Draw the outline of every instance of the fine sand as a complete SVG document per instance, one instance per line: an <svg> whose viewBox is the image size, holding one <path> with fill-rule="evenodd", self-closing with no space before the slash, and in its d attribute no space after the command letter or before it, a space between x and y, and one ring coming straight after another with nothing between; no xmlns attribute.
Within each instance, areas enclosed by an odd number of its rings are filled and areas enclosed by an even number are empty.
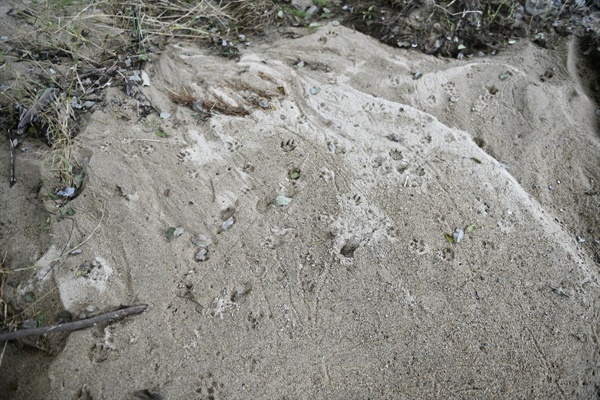
<svg viewBox="0 0 600 400"><path fill-rule="evenodd" d="M329 25L297 39L283 39L244 48L238 60L226 59L190 43L173 42L145 66L151 83L127 97L121 87L110 88L76 141L76 152L87 174L84 192L70 203L76 215L47 227L42 201L27 202L49 192L40 163L48 149L30 142L32 150L18 155L19 183L9 190L7 176L1 180L4 249L14 262L35 262L38 267L18 289L55 287L56 309L66 309L76 317L91 305L104 313L122 305L149 304L144 313L113 324L70 333L63 349L49 356L8 345L0 371L0 397L20 399L133 399L139 389L166 399L359 399L414 398L591 399L599 393L599 341L600 155L599 118L585 88L575 39L567 39L554 50L542 49L524 39L498 56L459 61L445 60L387 46L347 28ZM250 114L207 118L170 100L168 93L186 87L194 95ZM51 263L68 243L70 248L82 242L81 252ZM459 244L446 240L458 227L466 231ZM195 261L199 243L206 247L205 261ZM2 171L8 171L8 156L2 151ZM142 118L144 103L156 111ZM169 241L166 230L179 228ZM156 112L172 114L161 120Z"/></svg>

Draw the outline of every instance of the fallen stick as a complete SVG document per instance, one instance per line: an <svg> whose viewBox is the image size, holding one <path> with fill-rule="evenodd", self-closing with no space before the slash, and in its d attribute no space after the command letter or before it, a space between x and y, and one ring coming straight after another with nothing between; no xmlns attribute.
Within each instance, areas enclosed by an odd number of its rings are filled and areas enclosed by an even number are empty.
<svg viewBox="0 0 600 400"><path fill-rule="evenodd" d="M83 329L100 323L111 322L118 320L130 315L138 314L146 310L147 306L146 304L142 305L138 305L106 313L90 318L77 321L52 326L30 329L24 329L17 331L1 334L0 335L0 342L31 336L40 336L49 333L56 333L66 331L71 331Z"/></svg>
<svg viewBox="0 0 600 400"><path fill-rule="evenodd" d="M9 138L10 146L10 187L11 187L16 183L15 168L15 150L14 152L15 146L13 141L14 140Z"/></svg>

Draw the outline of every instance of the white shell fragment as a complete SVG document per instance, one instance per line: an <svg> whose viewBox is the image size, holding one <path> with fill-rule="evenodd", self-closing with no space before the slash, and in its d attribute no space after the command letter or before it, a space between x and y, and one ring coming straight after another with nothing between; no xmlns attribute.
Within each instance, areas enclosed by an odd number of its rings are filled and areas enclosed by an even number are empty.
<svg viewBox="0 0 600 400"><path fill-rule="evenodd" d="M293 199L285 196L279 195L278 195L275 200L275 203L279 206L284 206L289 204L292 200Z"/></svg>
<svg viewBox="0 0 600 400"><path fill-rule="evenodd" d="M142 85L145 86L150 86L150 79L148 75L145 71L142 71L141 73Z"/></svg>
<svg viewBox="0 0 600 400"><path fill-rule="evenodd" d="M194 235L191 239L192 244L193 244L198 247L206 248L212 244L212 239L208 236L201 234L196 234L198 235Z"/></svg>
<svg viewBox="0 0 600 400"><path fill-rule="evenodd" d="M456 243L458 244L464 237L464 232L462 228L456 228L452 234L452 236L455 242Z"/></svg>
<svg viewBox="0 0 600 400"><path fill-rule="evenodd" d="M97 307L93 305L88 305L86 308L86 312L91 313L93 313L97 311Z"/></svg>
<svg viewBox="0 0 600 400"><path fill-rule="evenodd" d="M221 226L223 230L227 230L231 228L235 222L235 218L232 216L223 222Z"/></svg>

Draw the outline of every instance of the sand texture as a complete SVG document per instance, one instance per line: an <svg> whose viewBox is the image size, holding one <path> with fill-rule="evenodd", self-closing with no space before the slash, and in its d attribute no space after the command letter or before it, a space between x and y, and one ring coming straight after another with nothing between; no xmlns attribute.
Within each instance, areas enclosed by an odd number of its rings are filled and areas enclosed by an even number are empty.
<svg viewBox="0 0 600 400"><path fill-rule="evenodd" d="M45 235L34 236L46 215L24 199L47 190L38 165L44 149L20 155L20 182L9 191L7 179L1 179L4 213L10 210L15 238L5 250L39 263L28 284L56 286L61 305L76 316L90 304L105 312L129 304L149 304L146 312L118 323L71 333L62 352L53 356L39 374L22 374L29 362L7 349L2 372L7 380L21 373L19 389L11 398L80 399L131 399L137 389L161 394L165 399L353 399L420 398L591 399L598 391L600 213L599 209L600 153L599 121L578 71L575 39L566 40L559 50L544 50L524 40L499 56L453 62L387 46L344 27L327 26L298 39L282 39L245 48L239 60L226 59L190 43L172 42L145 67L152 83L127 97L122 88L111 88L77 139L76 150L87 174L84 192L71 203L77 228L68 220L53 223ZM168 92L186 87L194 96L248 111L248 115L215 115L207 120L192 109L171 102ZM42 280L44 261L57 256L71 234L70 245L85 241L78 255L65 256ZM458 244L446 240L458 227L467 232ZM140 117L142 94L156 111ZM30 222L17 222L18 207L31 216ZM205 261L195 261L199 243L206 248ZM173 238L165 237L168 227L181 227ZM170 112L170 118L160 120L156 112Z"/></svg>

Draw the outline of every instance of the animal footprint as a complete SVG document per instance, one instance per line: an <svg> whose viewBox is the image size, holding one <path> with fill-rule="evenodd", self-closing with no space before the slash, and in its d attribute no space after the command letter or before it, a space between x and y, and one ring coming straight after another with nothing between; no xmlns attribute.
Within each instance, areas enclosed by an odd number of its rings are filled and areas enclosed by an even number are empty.
<svg viewBox="0 0 600 400"><path fill-rule="evenodd" d="M319 173L320 178L327 182L333 181L335 176L334 172L325 168L322 168L320 171L320 175Z"/></svg>
<svg viewBox="0 0 600 400"><path fill-rule="evenodd" d="M147 155L148 155L154 152L155 149L153 145L148 143L145 143L140 146L140 147L143 153Z"/></svg>
<svg viewBox="0 0 600 400"><path fill-rule="evenodd" d="M190 170L186 172L186 176L191 179L196 179L200 174L200 172L196 170Z"/></svg>
<svg viewBox="0 0 600 400"><path fill-rule="evenodd" d="M179 152L178 151L177 157L178 161L182 163L190 160L193 152L191 149L185 149Z"/></svg>
<svg viewBox="0 0 600 400"><path fill-rule="evenodd" d="M295 141L294 139L289 139L281 142L281 148L282 148L284 152L290 152L294 150L295 150L296 146Z"/></svg>
<svg viewBox="0 0 600 400"><path fill-rule="evenodd" d="M238 151L242 146L242 144L238 141L234 139L233 142L226 142L227 146L227 149L231 152Z"/></svg>
<svg viewBox="0 0 600 400"><path fill-rule="evenodd" d="M445 248L437 253L438 257L445 261L453 261L455 257L454 250L453 250L449 248Z"/></svg>
<svg viewBox="0 0 600 400"><path fill-rule="evenodd" d="M409 245L410 250L415 253L419 255L423 255L427 253L427 248L425 245L424 241L421 239L419 240L415 238L413 238Z"/></svg>
<svg viewBox="0 0 600 400"><path fill-rule="evenodd" d="M109 151L109 146L110 148L111 144L110 142L104 142L100 147L100 151L105 152Z"/></svg>
<svg viewBox="0 0 600 400"><path fill-rule="evenodd" d="M403 155L401 151L396 149L389 151L390 158L396 161L399 161L403 159Z"/></svg>
<svg viewBox="0 0 600 400"><path fill-rule="evenodd" d="M247 174L250 173L254 172L255 168L255 166L254 165L250 163L247 163L242 166L242 171Z"/></svg>
<svg viewBox="0 0 600 400"><path fill-rule="evenodd" d="M258 327L261 320L264 316L264 315L261 311L258 315L253 313L251 310L247 317L247 322L251 329L255 329Z"/></svg>
<svg viewBox="0 0 600 400"><path fill-rule="evenodd" d="M200 399L215 400L220 398L220 391L224 385L216 380L213 376L211 372L207 372L206 376L200 376L200 383L198 388L196 388L195 392L201 395Z"/></svg>

